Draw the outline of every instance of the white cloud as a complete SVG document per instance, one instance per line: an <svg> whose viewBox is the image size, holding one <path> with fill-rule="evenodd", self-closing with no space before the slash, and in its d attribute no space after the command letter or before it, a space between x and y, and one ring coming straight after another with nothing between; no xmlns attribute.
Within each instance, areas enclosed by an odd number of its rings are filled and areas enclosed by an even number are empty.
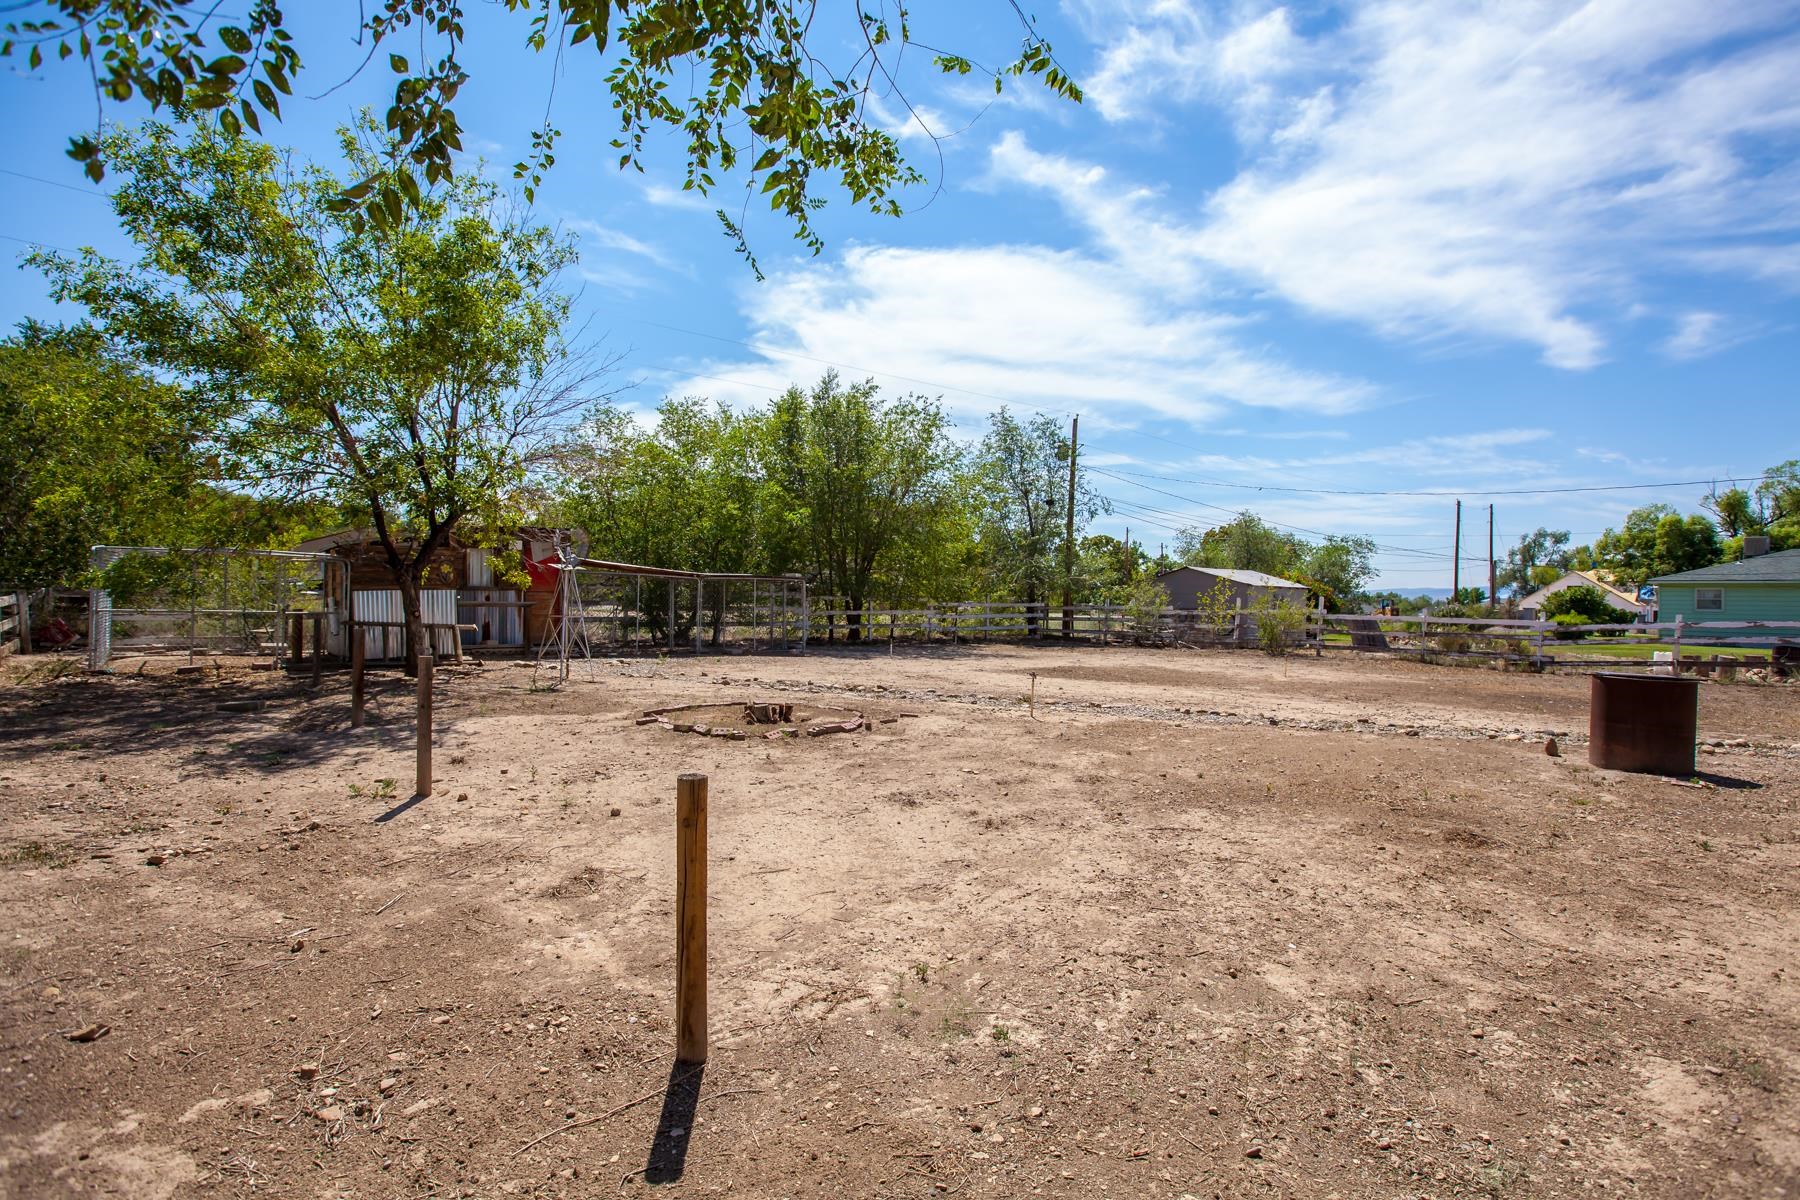
<svg viewBox="0 0 1800 1200"><path fill-rule="evenodd" d="M1091 0L1088 27L1104 44L1092 86L1100 113L1114 120L1142 118L1149 106L1205 102L1230 115L1247 164L1198 211L1119 188L1104 202L1158 237L1157 257L1182 246L1189 271L1223 268L1311 311L1364 324L1394 338L1514 340L1538 347L1546 363L1569 369L1589 368L1607 357L1607 315L1631 305L1652 265L1707 254L1714 265L1784 282L1796 277L1792 256L1757 265L1739 251L1701 250L1698 244L1762 234L1787 242L1800 226L1800 168L1793 163L1792 138L1800 129L1800 44L1791 1L1768 0L1721 6L1709 0L1591 0L1587 3L1446 4L1439 0L1376 0L1343 4L1307 24L1284 8L1163 2L1149 6ZM1056 186L1022 168L1022 145L1007 148L1017 178L1049 187L1098 230L1117 221L1079 179Z"/></svg>
<svg viewBox="0 0 1800 1200"><path fill-rule="evenodd" d="M1663 343L1662 350L1670 358L1677 361L1691 361L1710 356L1757 336L1758 329L1729 321L1723 314L1702 310L1694 310L1682 314L1677 320L1674 333Z"/></svg>
<svg viewBox="0 0 1800 1200"><path fill-rule="evenodd" d="M681 210L710 212L720 207L718 203L697 191L684 189L666 184L645 180L640 188L643 200L656 207Z"/></svg>
<svg viewBox="0 0 1800 1200"><path fill-rule="evenodd" d="M1352 411L1373 401L1375 389L1361 381L1300 369L1241 344L1231 316L1169 304L1161 288L1122 263L1026 245L958 249L851 248L837 266L803 265L773 276L747 296L745 310L758 356L747 361L708 361L694 364L695 380L669 388L740 402L761 402L773 390L816 376L833 363L852 379L872 373L885 388L942 394L947 407L964 418L982 418L1000 403L1053 411L1079 411L1091 421L1121 423L1149 415L1205 423L1234 405L1330 414Z"/></svg>

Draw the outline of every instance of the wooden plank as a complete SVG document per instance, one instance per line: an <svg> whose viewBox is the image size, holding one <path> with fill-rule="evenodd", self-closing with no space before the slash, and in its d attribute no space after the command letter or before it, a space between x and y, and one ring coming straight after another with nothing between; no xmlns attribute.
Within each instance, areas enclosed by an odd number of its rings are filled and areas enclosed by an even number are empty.
<svg viewBox="0 0 1800 1200"><path fill-rule="evenodd" d="M422 653L417 659L416 766L415 795L423 798L431 796L433 784L432 759L432 692L434 668L434 656Z"/></svg>
<svg viewBox="0 0 1800 1200"><path fill-rule="evenodd" d="M676 986L677 1062L703 1064L708 1056L707 1004L707 830L706 812L708 776L698 773L683 773L677 779L676 896L677 947Z"/></svg>

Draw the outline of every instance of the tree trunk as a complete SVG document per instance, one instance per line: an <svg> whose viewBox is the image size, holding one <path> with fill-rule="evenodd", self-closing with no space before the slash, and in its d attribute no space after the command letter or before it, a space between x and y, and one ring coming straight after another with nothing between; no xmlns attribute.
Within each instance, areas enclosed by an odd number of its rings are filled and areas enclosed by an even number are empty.
<svg viewBox="0 0 1800 1200"><path fill-rule="evenodd" d="M852 643L860 642L863 638L862 619L862 610L867 599L862 596L854 595L847 598L846 609L846 641Z"/></svg>
<svg viewBox="0 0 1800 1200"><path fill-rule="evenodd" d="M409 676L417 676L419 654L430 649L422 614L422 566L410 566L395 573L401 596L406 635L406 656L405 673Z"/></svg>

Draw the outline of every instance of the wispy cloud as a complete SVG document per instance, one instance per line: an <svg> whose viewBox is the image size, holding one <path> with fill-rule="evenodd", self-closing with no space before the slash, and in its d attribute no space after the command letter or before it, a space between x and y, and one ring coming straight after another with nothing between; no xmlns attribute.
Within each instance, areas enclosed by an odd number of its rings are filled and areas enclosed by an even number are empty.
<svg viewBox="0 0 1800 1200"><path fill-rule="evenodd" d="M1679 362L1704 357L1728 345L1732 339L1724 330L1725 319L1720 313L1705 311L1692 311L1682 315L1677 322L1676 331L1663 345L1664 353Z"/></svg>
<svg viewBox="0 0 1800 1200"><path fill-rule="evenodd" d="M938 249L852 248L835 267L802 266L773 276L750 295L745 310L757 355L747 359L697 362L696 373L740 381L744 399L761 399L767 388L815 375L829 363L841 364L848 375L871 374L888 387L943 394L947 407L966 415L986 414L1000 403L1128 421L1153 416L1206 424L1234 405L1327 414L1352 411L1371 402L1375 389L1364 381L1303 369L1238 341L1235 316L1170 303L1162 289L1125 263L1028 245ZM720 383L689 389L721 395Z"/></svg>
<svg viewBox="0 0 1800 1200"><path fill-rule="evenodd" d="M1099 110L1112 120L1154 120L1146 103L1208 103L1230 114L1247 163L1199 209L1119 186L1100 198L1090 178L1053 182L1027 169L1019 144L1008 149L1019 179L1053 189L1094 226L1148 231L1158 257L1185 251L1164 273L1224 269L1311 311L1363 323L1392 338L1512 340L1534 345L1551 366L1584 370L1609 357L1608 315L1633 302L1652 266L1702 252L1716 268L1781 281L1800 280L1796 259L1698 248L1725 237L1774 236L1789 250L1800 224L1800 169L1783 149L1800 129L1800 45L1791 2L1762 0L1722 7L1708 0L1595 0L1579 5L1447 5L1437 0L1380 0L1336 5L1302 23L1289 8L1164 0L1151 6L1091 0L1084 11L1103 48L1092 90Z"/></svg>

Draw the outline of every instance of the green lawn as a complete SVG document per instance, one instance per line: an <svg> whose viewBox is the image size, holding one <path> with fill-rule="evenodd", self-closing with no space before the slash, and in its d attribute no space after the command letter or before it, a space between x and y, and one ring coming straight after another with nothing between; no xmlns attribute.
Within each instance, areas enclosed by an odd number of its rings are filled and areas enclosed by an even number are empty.
<svg viewBox="0 0 1800 1200"><path fill-rule="evenodd" d="M1545 655L1561 658L1577 658L1606 657L1649 660L1658 651L1669 651L1673 649L1672 644L1643 641L1579 644L1562 643L1547 639L1545 643ZM1684 643L1682 654L1684 661L1715 656L1733 659L1753 658L1766 661L1771 657L1768 647L1747 647L1707 646L1702 648Z"/></svg>

